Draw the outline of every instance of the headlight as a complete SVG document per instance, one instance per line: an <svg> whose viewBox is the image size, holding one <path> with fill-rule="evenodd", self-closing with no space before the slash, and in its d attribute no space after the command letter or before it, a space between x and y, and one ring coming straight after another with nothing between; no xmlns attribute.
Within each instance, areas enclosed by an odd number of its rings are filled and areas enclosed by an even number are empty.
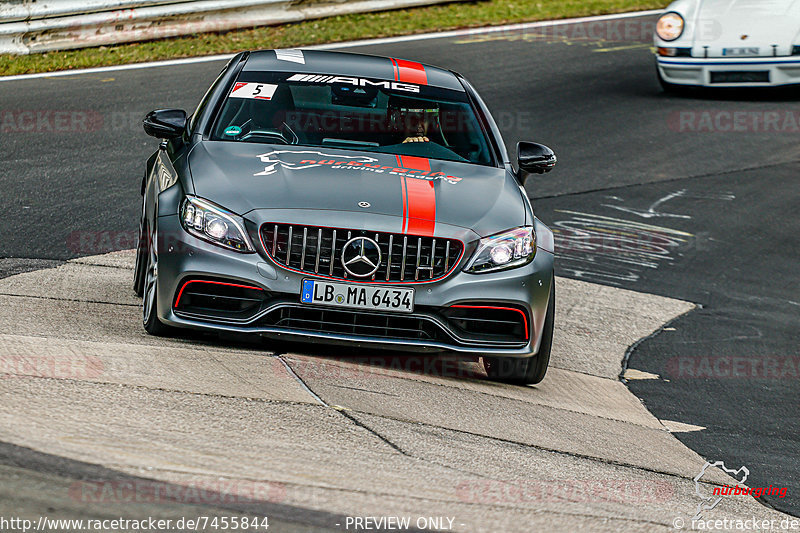
<svg viewBox="0 0 800 533"><path fill-rule="evenodd" d="M183 228L189 233L197 237L235 251L249 253L255 251L245 230L242 218L220 207L200 198L187 196L182 203L180 215Z"/></svg>
<svg viewBox="0 0 800 533"><path fill-rule="evenodd" d="M478 248L470 262L464 270L470 273L482 273L502 270L524 266L533 260L536 250L535 234L532 227L522 227L481 239Z"/></svg>
<svg viewBox="0 0 800 533"><path fill-rule="evenodd" d="M658 19L656 27L656 33L658 37L665 41L673 41L680 37L684 29L684 20L682 16L674 12L669 12L664 14Z"/></svg>

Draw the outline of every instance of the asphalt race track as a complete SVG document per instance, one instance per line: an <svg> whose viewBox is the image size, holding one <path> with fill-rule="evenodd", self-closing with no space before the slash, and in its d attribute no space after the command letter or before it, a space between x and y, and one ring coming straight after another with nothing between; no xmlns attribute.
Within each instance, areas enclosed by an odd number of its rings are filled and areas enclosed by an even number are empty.
<svg viewBox="0 0 800 533"><path fill-rule="evenodd" d="M454 68L472 81L498 119L510 150L519 139L551 145L560 158L556 171L527 183L538 216L556 231L559 306L552 369L540 387L509 387L487 382L476 362L444 360L387 368L392 357L360 352L342 353L311 346L263 346L246 340L199 337L164 341L145 336L129 285L134 248L143 162L157 145L140 130L144 113L159 107L193 108L223 65L217 62L0 82L0 200L5 226L0 241L0 374L0 423L0 511L5 515L78 517L111 516L268 515L278 531L343 531L350 515L455 516L453 530L674 530L674 517L691 517L698 502L693 481L706 459L749 470L748 487L788 487L785 498L727 498L703 517L785 518L767 507L800 516L800 418L798 414L800 284L797 277L800 132L796 92L661 93L649 48L633 31L615 33L612 20L598 32L614 38L588 40L578 24L562 32L476 32L450 38L361 46L351 50L407 58ZM151 484L171 494L200 483L209 493L203 498L101 498L97 489ZM732 483L715 469L703 481ZM646 28L653 18L628 19Z"/></svg>

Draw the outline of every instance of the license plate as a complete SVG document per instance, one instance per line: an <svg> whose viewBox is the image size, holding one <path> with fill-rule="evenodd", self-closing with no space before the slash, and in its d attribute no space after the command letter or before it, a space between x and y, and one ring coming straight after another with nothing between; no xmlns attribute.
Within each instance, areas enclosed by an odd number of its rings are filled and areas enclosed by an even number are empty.
<svg viewBox="0 0 800 533"><path fill-rule="evenodd" d="M414 289L331 282L305 279L302 283L301 299L302 303L344 308L350 308L410 313L414 311Z"/></svg>
<svg viewBox="0 0 800 533"><path fill-rule="evenodd" d="M710 83L770 83L770 75L769 71L710 71Z"/></svg>
<svg viewBox="0 0 800 533"><path fill-rule="evenodd" d="M736 48L723 48L723 56L741 57L742 56L759 56L759 47L738 47Z"/></svg>

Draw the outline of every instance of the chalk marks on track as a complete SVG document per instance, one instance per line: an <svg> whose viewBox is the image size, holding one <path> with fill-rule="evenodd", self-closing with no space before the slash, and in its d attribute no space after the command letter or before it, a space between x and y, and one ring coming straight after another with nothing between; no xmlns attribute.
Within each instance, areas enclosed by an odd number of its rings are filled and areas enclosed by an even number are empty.
<svg viewBox="0 0 800 533"><path fill-rule="evenodd" d="M614 285L626 285L635 284L647 270L673 264L689 251L695 249L709 236L707 232L700 232L700 238L693 233L675 228L642 222L633 219L663 219L665 224L676 220L684 226L692 219L690 215L680 213L678 208L665 209L665 205L678 199L730 201L735 199L734 194L724 193L712 195L692 195L685 188L662 196L645 207L637 206L634 201L626 205L626 200L618 196L606 197L609 202L600 205L600 209L611 210L615 216L567 210L556 210L552 226L555 236L555 247L560 274L588 281L594 281Z"/></svg>
<svg viewBox="0 0 800 533"><path fill-rule="evenodd" d="M685 232L623 219L564 210L555 211L569 217L554 223L555 243L558 264L562 272L577 279L598 281L615 285L636 282L644 269L657 269L662 262L672 263L679 249L690 245L694 238L693 234Z"/></svg>
<svg viewBox="0 0 800 533"><path fill-rule="evenodd" d="M608 204L601 204L605 207L633 214L647 219L652 218L672 218L691 219L690 215L665 212L661 211L660 207L668 201L678 198L707 199L712 200L725 200L729 201L735 199L734 195L730 193L708 194L703 195L689 194L685 188L680 190L670 193L660 198L654 202L646 209L639 209L625 206ZM610 196L611 200L624 202L624 200L616 196Z"/></svg>

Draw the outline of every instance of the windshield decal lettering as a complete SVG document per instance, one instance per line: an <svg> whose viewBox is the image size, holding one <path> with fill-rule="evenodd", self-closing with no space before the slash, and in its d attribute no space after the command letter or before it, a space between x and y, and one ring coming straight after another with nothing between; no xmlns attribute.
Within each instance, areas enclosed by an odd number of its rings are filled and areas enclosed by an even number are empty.
<svg viewBox="0 0 800 533"><path fill-rule="evenodd" d="M418 85L396 81L382 80L372 80L364 78L355 77L297 73L289 77L286 82L298 82L328 84L339 84L352 85L358 87L374 86L397 91L401 91L415 93L419 93L420 89Z"/></svg>

